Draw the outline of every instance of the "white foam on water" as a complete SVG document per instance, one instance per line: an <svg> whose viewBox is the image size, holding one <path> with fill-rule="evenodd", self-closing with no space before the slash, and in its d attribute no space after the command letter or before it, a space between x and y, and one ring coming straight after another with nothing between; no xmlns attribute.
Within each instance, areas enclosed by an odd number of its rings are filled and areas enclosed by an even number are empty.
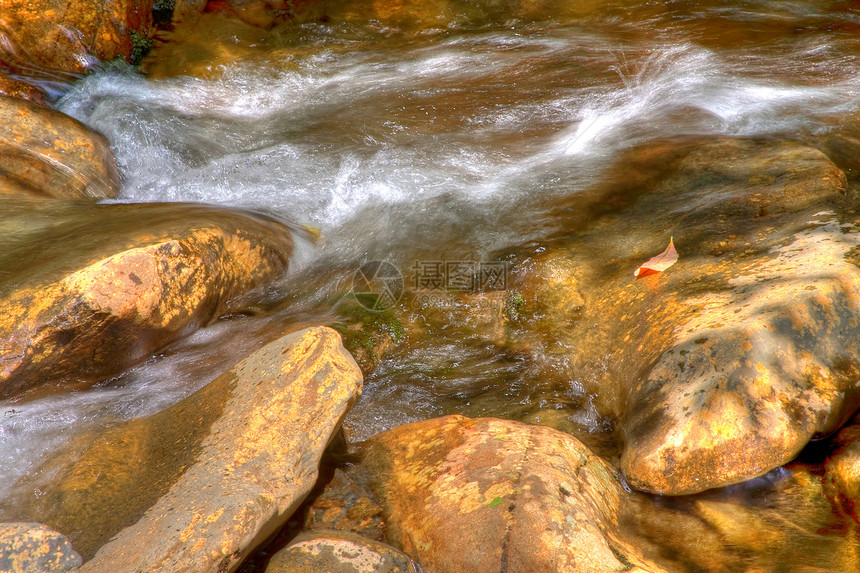
<svg viewBox="0 0 860 573"><path fill-rule="evenodd" d="M528 241L534 200L562 196L599 181L602 166L623 149L656 138L693 134L768 135L829 128L820 118L857 111L860 86L851 54L825 59L833 81L801 82L804 58L817 62L826 54L842 52L825 42L808 44L795 61L783 62L721 54L687 41L640 40L635 45L582 27L557 27L536 33L513 30L433 32L398 49L381 50L370 40L345 50L330 50L323 39L315 53L280 62L231 65L216 79L175 78L152 81L115 66L78 82L59 103L59 108L106 134L117 157L124 180L119 202L194 201L257 209L321 228L326 239L319 249L301 241L293 270L312 264L316 257L335 257L348 262L396 256L410 248L434 250L463 244L488 251ZM150 363L126 374L128 385L0 408L0 467L5 467L0 492L62 442L68 427L86 427L98 416L123 418L148 413L165 387L197 358L190 350L186 359ZM785 65L791 74L763 76L760 69Z"/></svg>

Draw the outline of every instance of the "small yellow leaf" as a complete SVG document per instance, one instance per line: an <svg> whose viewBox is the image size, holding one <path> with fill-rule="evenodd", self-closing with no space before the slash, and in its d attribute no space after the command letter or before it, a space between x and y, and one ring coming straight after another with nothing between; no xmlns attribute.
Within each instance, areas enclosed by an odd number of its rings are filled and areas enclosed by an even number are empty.
<svg viewBox="0 0 860 573"><path fill-rule="evenodd" d="M634 272L634 277L639 278L660 272L662 272L677 262L679 256L674 246L673 238L670 238L669 246L660 254L650 259L646 262L638 267Z"/></svg>

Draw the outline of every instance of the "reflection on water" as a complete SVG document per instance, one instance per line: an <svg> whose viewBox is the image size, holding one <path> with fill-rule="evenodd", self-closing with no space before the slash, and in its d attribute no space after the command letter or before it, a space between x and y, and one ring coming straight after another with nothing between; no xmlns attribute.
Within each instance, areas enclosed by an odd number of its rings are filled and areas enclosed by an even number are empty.
<svg viewBox="0 0 860 573"><path fill-rule="evenodd" d="M266 33L208 13L194 31L173 33L184 44L159 48L147 61L150 79L113 65L71 86L57 106L109 136L124 178L119 202L198 201L256 209L322 229L322 242L306 249L282 282L243 304L255 310L200 333L163 358L155 358L93 392L71 398L3 408L1 465L23 473L62 441L63 428L152 412L185 395L263 338L301 323L332 322L356 268L369 260L390 260L409 280L415 261L508 261L516 296L527 296L530 263L569 220L554 214L560 198L581 194L624 171L606 169L627 150L655 140L707 135L776 136L816 143L833 134L851 135L860 99L860 15L850 2L564 2L535 2L495 9L466 9L476 3L440 1L422 8L415 3L330 2L327 21L279 25ZM518 301L504 297L495 316L476 316L465 298L448 308L417 308L411 290L392 311L405 329L405 341L383 357L346 425L353 438L362 439L401 423L451 413L512 418L551 425L575 434L609 458L617 453L613 419L594 392L612 359L612 347L591 364L576 364L577 341L564 334L564 322L576 319L576 302L564 301L567 315L527 324L510 320ZM579 292L597 288L582 274Z"/></svg>

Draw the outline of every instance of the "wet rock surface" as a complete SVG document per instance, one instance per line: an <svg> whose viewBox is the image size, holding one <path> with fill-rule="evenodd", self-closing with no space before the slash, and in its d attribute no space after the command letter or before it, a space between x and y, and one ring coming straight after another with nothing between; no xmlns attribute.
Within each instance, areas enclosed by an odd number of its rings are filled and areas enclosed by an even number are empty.
<svg viewBox="0 0 860 573"><path fill-rule="evenodd" d="M387 540L417 560L425 572L492 571L663 571L660 567L643 558L639 549L619 531L617 520L625 493L616 471L570 435L548 428L494 419L468 419L457 415L402 426L376 436L362 445L364 455L360 466L384 510Z"/></svg>
<svg viewBox="0 0 860 573"><path fill-rule="evenodd" d="M28 83L0 74L0 96L5 96L23 99L39 105L46 105L44 97L42 93L39 89Z"/></svg>
<svg viewBox="0 0 860 573"><path fill-rule="evenodd" d="M0 571L19 573L58 573L76 571L81 564L81 557L75 552L67 539L62 535L39 523L0 523Z"/></svg>
<svg viewBox="0 0 860 573"><path fill-rule="evenodd" d="M29 507L5 507L2 514L34 513L70 535L73 545L88 559L81 571L233 571L250 552L283 525L316 481L320 456L348 407L361 391L362 379L358 367L341 345L338 333L320 326L290 334L265 346L187 399L153 416L116 424L100 432L79 438L68 450L52 459L17 488L31 492L37 483L43 495L27 496Z"/></svg>
<svg viewBox="0 0 860 573"><path fill-rule="evenodd" d="M827 494L839 512L853 520L856 524L855 529L860 531L860 417L856 417L837 434L833 444L833 449L825 464L825 481Z"/></svg>
<svg viewBox="0 0 860 573"><path fill-rule="evenodd" d="M0 8L0 58L13 66L61 71L76 74L88 72L94 58L110 60L118 56L129 59L137 41L151 34L153 0L111 0L107 2L83 0L38 0L24 2L1 0Z"/></svg>
<svg viewBox="0 0 860 573"><path fill-rule="evenodd" d="M575 320L559 339L571 355L566 371L591 385L599 412L619 419L624 445L620 466L632 487L662 494L687 494L748 480L790 461L811 439L833 433L856 410L860 397L854 375L860 351L856 346L860 273L850 259L858 243L852 219L835 215L852 201L844 174L819 151L793 142L744 139L693 140L685 143L667 142L632 151L614 180L577 198L565 216L578 232L569 234L551 249L569 253L580 270L571 288L577 293L584 285L599 284L601 288L587 290ZM671 235L682 258L666 272L634 281L633 269L664 249ZM543 255L543 260L524 259L552 292L552 260ZM560 325L571 313L562 298L547 314ZM521 346L526 349L530 335L521 336ZM660 228L665 233L656 241L653 234Z"/></svg>
<svg viewBox="0 0 860 573"><path fill-rule="evenodd" d="M0 280L0 349L0 396L14 396L50 381L50 385L80 385L110 375L217 317L225 308L228 300L281 275L293 247L289 230L276 221L244 212L196 205L94 205L48 201L8 201L4 202L5 248L1 258L5 273Z"/></svg>
<svg viewBox="0 0 860 573"><path fill-rule="evenodd" d="M119 177L114 157L105 138L71 117L41 105L19 98L0 95L0 196L13 189L35 195L62 198L114 198L119 188Z"/></svg>
<svg viewBox="0 0 860 573"><path fill-rule="evenodd" d="M312 532L300 534L290 545L273 556L265 570L266 573L316 573L324 571L330 573L418 573L409 556L392 547L354 534L330 530L317 530Z"/></svg>

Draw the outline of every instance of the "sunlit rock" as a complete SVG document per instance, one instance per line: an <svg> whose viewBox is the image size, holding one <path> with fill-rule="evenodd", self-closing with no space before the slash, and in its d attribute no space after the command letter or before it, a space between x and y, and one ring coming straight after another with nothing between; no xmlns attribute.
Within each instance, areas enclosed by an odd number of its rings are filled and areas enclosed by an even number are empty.
<svg viewBox="0 0 860 573"><path fill-rule="evenodd" d="M36 195L66 198L109 198L115 196L119 188L119 177L114 157L107 140L78 121L62 113L17 97L0 96L0 194L13 188Z"/></svg>
<svg viewBox="0 0 860 573"><path fill-rule="evenodd" d="M153 0L112 0L93 2L85 0L35 0L24 2L13 0L0 0L0 58L15 65L48 69L79 74L88 71L93 59L110 60L116 57L130 58L137 44L151 34Z"/></svg>
<svg viewBox="0 0 860 573"><path fill-rule="evenodd" d="M0 287L0 396L8 397L33 389L86 384L115 373L219 316L230 299L278 277L285 269L293 245L289 229L273 219L240 211L205 206L176 204L104 205L50 201L4 201Z"/></svg>
<svg viewBox="0 0 860 573"><path fill-rule="evenodd" d="M790 461L810 440L835 431L860 405L860 388L854 382L860 361L860 271L850 260L860 238L851 219L840 221L836 214L854 201L842 171L817 149L787 141L734 138L692 138L688 140L657 142L630 151L606 173L605 182L570 199L558 212L569 221L569 231L546 242L547 250L569 253L580 269L570 287L587 301L563 335L555 338L571 357L563 373L594 395L597 412L619 419L624 447L620 466L631 487L662 494L693 493L754 478ZM664 250L671 236L681 258L671 269L637 280L632 274L640 264ZM539 338L526 324L519 334L522 348ZM528 272L539 278L551 272L543 260ZM532 259L523 254L515 265L515 274Z"/></svg>
<svg viewBox="0 0 860 573"><path fill-rule="evenodd" d="M662 196L658 207L648 204L649 194L621 215L644 217L676 238L683 266L626 289L637 291L634 298L613 292L627 306L626 317L639 333L640 365L647 368L627 395L623 425L626 446L620 464L632 487L665 494L684 494L735 483L760 475L791 460L811 438L835 431L860 403L860 389L853 381L860 362L860 272L846 257L858 244L859 235L850 226L842 227L833 214L817 213L841 201L846 191L845 175L817 150L791 143L731 140L703 144L679 155L671 175L659 181L651 191ZM651 353L660 350L650 367Z"/></svg>
<svg viewBox="0 0 860 573"><path fill-rule="evenodd" d="M627 442L621 465L631 485L660 493L688 493L738 482L760 475L791 460L811 438L835 432L860 403L860 387L857 382L860 361L860 271L843 257L860 243L858 231L831 221L794 235L784 246L773 248L764 260L728 279L723 290L685 299L683 305L696 311L675 324L674 342L643 381L635 386L630 396L630 410L623 425ZM701 272L714 268L704 264Z"/></svg>
<svg viewBox="0 0 860 573"><path fill-rule="evenodd" d="M314 485L322 452L346 411L361 391L362 377L354 361L343 348L337 332L317 326L288 335L265 346L185 400L157 414L120 423L70 445L68 450L48 462L31 480L56 476L37 498L30 493L30 506L13 511L32 512L69 536L75 548L88 560L81 571L185 571L190 572L233 571L244 558L286 521ZM31 485L19 484L20 491L32 491Z"/></svg>
<svg viewBox="0 0 860 573"><path fill-rule="evenodd" d="M81 564L81 557L72 549L71 545L64 536L39 523L0 523L0 571L19 573L56 573L76 571Z"/></svg>
<svg viewBox="0 0 860 573"><path fill-rule="evenodd" d="M361 466L384 509L388 541L418 561L425 572L447 572L502 571L530 573L570 571L663 571L660 567L643 558L635 543L625 537L618 527L619 508L627 496L614 469L594 455L573 436L548 428L489 418L474 419L450 416L402 426L381 434L364 443L364 456Z"/></svg>
<svg viewBox="0 0 860 573"><path fill-rule="evenodd" d="M417 573L416 569L407 555L386 544L364 538L356 534L327 530L318 530L301 534L288 546L274 555L265 569L265 573L370 573Z"/></svg>

